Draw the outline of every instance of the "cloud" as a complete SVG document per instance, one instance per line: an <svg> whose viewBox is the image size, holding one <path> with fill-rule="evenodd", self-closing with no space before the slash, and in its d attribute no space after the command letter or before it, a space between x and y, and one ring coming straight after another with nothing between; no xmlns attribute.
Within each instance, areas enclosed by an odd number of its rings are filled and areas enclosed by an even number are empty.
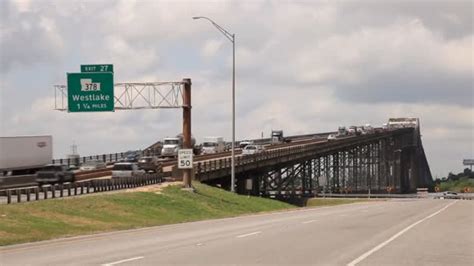
<svg viewBox="0 0 474 266"><path fill-rule="evenodd" d="M0 23L0 58L1 62L0 67L0 73L4 74L14 68L19 68L48 61L50 62L59 60L63 54L63 41L58 30L59 30L55 21L37 12L31 11L31 5L29 1L9 2L2 1L0 5L1 12Z"/></svg>
<svg viewBox="0 0 474 266"><path fill-rule="evenodd" d="M221 40L215 40L214 39L206 41L202 48L201 53L203 57L212 57L216 55L216 54L222 46L223 45L223 41Z"/></svg>

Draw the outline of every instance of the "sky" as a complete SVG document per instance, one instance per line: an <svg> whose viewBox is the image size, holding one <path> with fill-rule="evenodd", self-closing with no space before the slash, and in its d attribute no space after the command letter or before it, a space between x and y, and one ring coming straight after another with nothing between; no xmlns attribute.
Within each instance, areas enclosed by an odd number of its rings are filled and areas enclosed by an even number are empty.
<svg viewBox="0 0 474 266"><path fill-rule="evenodd" d="M474 157L473 18L473 1L388 1L152 1L101 1L1 0L0 7L0 136L35 135L53 135L54 158L64 158L75 142L81 155L104 154L144 148L166 136L173 136L182 130L182 111L178 109L119 111L111 113L68 113L54 110L54 84L66 84L66 72L79 72L81 64L114 64L114 82L147 82L192 80L192 130L198 141L207 136L221 136L231 140L232 43L206 20L193 20L192 16L207 16L236 36L236 139L268 137L272 129L282 129L286 135L334 131L340 126L365 125L381 126L391 117L420 117L423 144L434 178L463 170L462 159Z"/></svg>

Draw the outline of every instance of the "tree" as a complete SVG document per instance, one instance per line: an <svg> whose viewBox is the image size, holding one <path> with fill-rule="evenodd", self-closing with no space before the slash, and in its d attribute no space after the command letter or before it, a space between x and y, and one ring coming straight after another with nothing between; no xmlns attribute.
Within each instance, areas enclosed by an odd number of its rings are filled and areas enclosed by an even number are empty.
<svg viewBox="0 0 474 266"><path fill-rule="evenodd" d="M456 175L451 172L450 171L447 178L448 182L450 180L455 181L459 179L457 175Z"/></svg>

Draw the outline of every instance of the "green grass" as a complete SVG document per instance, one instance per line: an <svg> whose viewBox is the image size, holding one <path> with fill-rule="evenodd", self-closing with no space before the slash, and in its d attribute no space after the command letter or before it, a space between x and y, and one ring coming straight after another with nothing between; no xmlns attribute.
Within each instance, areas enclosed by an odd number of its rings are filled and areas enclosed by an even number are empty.
<svg viewBox="0 0 474 266"><path fill-rule="evenodd" d="M452 180L446 182L442 182L439 186L440 187L440 191L448 191L461 192L465 189L463 188L469 187L473 192L474 190L474 179L470 179L467 177L463 177L456 181L452 181Z"/></svg>
<svg viewBox="0 0 474 266"><path fill-rule="evenodd" d="M337 198L311 198L313 199L309 199L307 203L307 207L313 207L332 206L346 204L348 204L360 202L365 202L370 200L366 199L357 199Z"/></svg>
<svg viewBox="0 0 474 266"><path fill-rule="evenodd" d="M251 197L234 194L221 189L215 188L195 182L196 193L182 191L177 185L164 188L160 194L149 192L117 193L48 200L26 203L6 205L0 205L0 245L6 245L95 233L194 221L217 218L231 217L246 214L295 208L295 206L275 200L256 197ZM308 206L329 206L364 201L359 199L318 199L309 199Z"/></svg>
<svg viewBox="0 0 474 266"><path fill-rule="evenodd" d="M27 203L7 205L0 205L0 245L5 245L51 239L55 238L118 230L201 220L205 219L229 217L245 214L286 209L297 207L279 201L255 197L241 196L195 182L196 193L186 192L175 186L164 188L161 194L147 192L121 193L49 200Z"/></svg>

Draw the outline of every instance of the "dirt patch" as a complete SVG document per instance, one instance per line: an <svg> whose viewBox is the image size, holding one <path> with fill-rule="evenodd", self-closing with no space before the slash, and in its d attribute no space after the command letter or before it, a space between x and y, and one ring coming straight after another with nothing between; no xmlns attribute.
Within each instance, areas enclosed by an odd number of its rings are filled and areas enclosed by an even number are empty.
<svg viewBox="0 0 474 266"><path fill-rule="evenodd" d="M129 189L125 190L125 192L152 192L156 194L161 194L162 189L166 187L171 186L178 185L178 186L183 184L184 183L178 181L176 182L168 182L146 186Z"/></svg>

